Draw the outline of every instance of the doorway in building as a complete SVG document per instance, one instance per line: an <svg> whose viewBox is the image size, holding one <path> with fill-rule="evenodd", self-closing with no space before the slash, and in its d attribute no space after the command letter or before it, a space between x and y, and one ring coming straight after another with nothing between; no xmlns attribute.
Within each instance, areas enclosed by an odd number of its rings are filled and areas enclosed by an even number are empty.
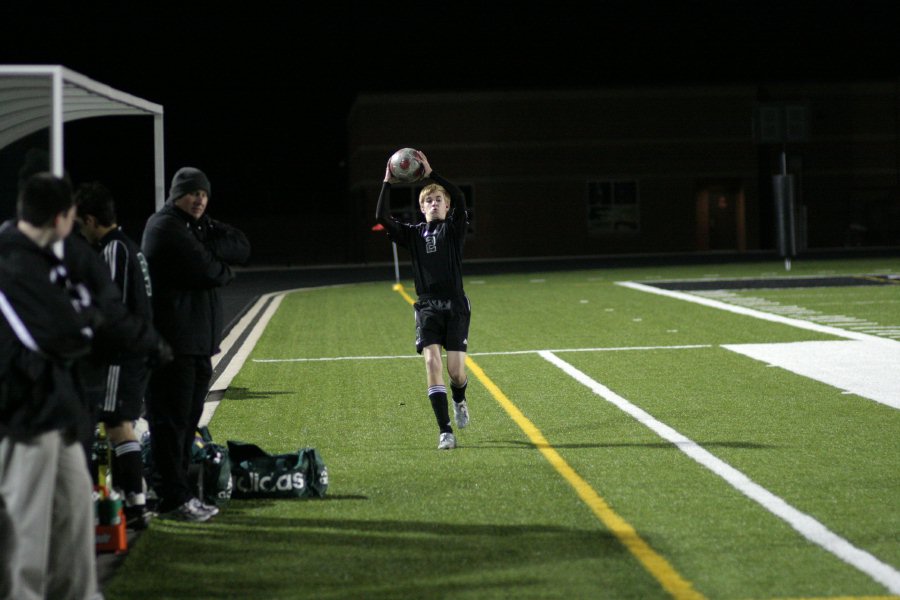
<svg viewBox="0 0 900 600"><path fill-rule="evenodd" d="M745 201L743 188L739 180L722 180L710 181L698 182L696 198L697 230L697 241L696 245L698 250L729 250L746 251L745 213Z"/></svg>

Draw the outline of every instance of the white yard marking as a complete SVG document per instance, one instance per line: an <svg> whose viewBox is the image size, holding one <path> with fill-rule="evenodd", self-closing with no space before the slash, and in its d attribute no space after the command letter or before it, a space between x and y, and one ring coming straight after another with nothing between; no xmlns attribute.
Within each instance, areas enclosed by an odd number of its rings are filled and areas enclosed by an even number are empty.
<svg viewBox="0 0 900 600"><path fill-rule="evenodd" d="M770 364L900 410L900 343L886 344L877 344L861 341L806 341L789 343L723 345L724 348Z"/></svg>
<svg viewBox="0 0 900 600"><path fill-rule="evenodd" d="M817 520L793 507L785 501L753 481L743 473L723 461L696 443L590 377L570 364L557 357L551 352L539 352L540 356L556 366L599 396L622 410L650 429L701 465L716 474L736 489L788 524L807 539L869 576L895 594L900 594L900 573L892 566L881 561L871 554L855 546L830 530Z"/></svg>
<svg viewBox="0 0 900 600"><path fill-rule="evenodd" d="M802 535L885 586L891 593L900 594L900 572L827 529L823 524L794 508L697 444L559 358L555 354L570 352L604 352L695 349L713 347L709 344L671 346L583 348L472 353L472 356L538 354L670 442L694 460L723 478L731 485L789 524ZM224 371L212 385L212 389L225 389L246 360L287 291L263 296L234 328L222 345L223 351L215 360L215 367L259 315L250 333ZM884 342L900 348L900 343L868 335L735 306L712 300L629 282L617 282L623 286L689 301L745 315L865 342L877 341L881 353ZM327 357L314 358L252 359L260 363L289 362L319 362L360 360L419 359L418 355ZM750 356L764 346L783 346L787 344L767 345L725 345L730 350ZM203 414L207 424L218 403L211 402ZM850 342L807 342L811 344L845 344ZM261 316L260 312L271 296L275 297ZM766 354L761 360L772 361L774 355ZM875 347L866 344L866 353ZM897 365L896 357L891 364Z"/></svg>
<svg viewBox="0 0 900 600"><path fill-rule="evenodd" d="M900 328L895 325L884 326L872 321L844 315L825 314L820 311L789 305L784 305L779 302L738 293L728 290L700 290L692 292L694 295L724 302L730 305L744 306L790 317L796 317L803 320L848 329L865 333L875 333L881 337L895 338L900 337ZM845 306L849 304L860 304L860 302L836 303ZM811 294L807 297L816 297Z"/></svg>
<svg viewBox="0 0 900 600"><path fill-rule="evenodd" d="M761 344L722 345L727 349L895 408L900 408L900 374L897 369L900 359L900 341L870 334L866 331L893 334L893 327L862 327L868 322L842 316L821 316L813 318L829 324L824 324L727 303L708 297L719 292L705 292L703 296L662 289L632 282L616 282L624 287L665 296L764 320L836 336L854 341L833 341ZM765 308L796 309L763 300L750 298L744 300ZM854 330L840 329L837 324L852 325ZM729 292L721 291L721 297L730 299Z"/></svg>
<svg viewBox="0 0 900 600"><path fill-rule="evenodd" d="M891 343L891 340L859 332L851 331L776 314L769 313L743 306L737 306L716 300L683 292L668 290L634 282L616 282L617 285L649 293L665 296L760 319L848 339Z"/></svg>
<svg viewBox="0 0 900 600"><path fill-rule="evenodd" d="M354 361L377 360L414 359L419 359L420 355L376 355L372 356L348 356L330 357L290 358L254 359L251 362L258 363L291 363L320 362Z"/></svg>
<svg viewBox="0 0 900 600"><path fill-rule="evenodd" d="M709 345L671 345L666 346L620 347L603 347L537 350L504 351L492 352L479 352L469 353L469 356L498 356L536 354L543 352L563 353L584 352L609 352L632 351L663 350L676 350L706 348L713 347ZM251 359L256 363L276 363L295 362L299 363L310 362L327 362L361 360L384 360L407 359L420 359L420 355L376 355L374 356L351 356L329 357Z"/></svg>

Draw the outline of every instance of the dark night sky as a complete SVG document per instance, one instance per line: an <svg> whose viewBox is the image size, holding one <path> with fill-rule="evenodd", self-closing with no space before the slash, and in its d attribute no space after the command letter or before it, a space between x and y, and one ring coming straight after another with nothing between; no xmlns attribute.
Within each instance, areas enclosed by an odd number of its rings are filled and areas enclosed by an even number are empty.
<svg viewBox="0 0 900 600"><path fill-rule="evenodd" d="M213 211L239 220L249 210L292 216L306 210L341 210L341 164L345 154L345 119L355 94L361 91L420 90L595 88L605 86L794 80L897 79L900 75L897 10L894 2L699 1L649 0L576 2L556 1L482 2L256 2L225 10L222 3L148 11L111 2L106 8L49 10L37 17L33 5L1 8L0 63L61 64L88 77L163 105L166 113L166 178L185 163L205 169L213 182ZM147 149L130 147L136 131L150 138L150 125L122 120L105 138L91 129L67 128L67 143L80 150L80 159L66 157L74 178L122 179L123 159L145 164Z"/></svg>

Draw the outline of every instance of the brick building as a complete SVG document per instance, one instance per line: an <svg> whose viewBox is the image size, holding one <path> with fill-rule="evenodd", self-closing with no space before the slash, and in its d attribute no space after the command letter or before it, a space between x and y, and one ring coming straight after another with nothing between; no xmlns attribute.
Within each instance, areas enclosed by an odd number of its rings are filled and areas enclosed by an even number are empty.
<svg viewBox="0 0 900 600"><path fill-rule="evenodd" d="M661 87L595 90L360 94L348 117L348 181L350 204L363 232L371 224L386 159L396 149L407 145L425 150L437 169L463 187L474 209L471 236L467 242L466 258L493 258L772 249L775 243L772 176L785 170L794 176L799 248L900 245L900 82ZM389 260L391 250L382 237L362 234L351 252L360 263ZM414 217L415 186L395 186L393 208Z"/></svg>

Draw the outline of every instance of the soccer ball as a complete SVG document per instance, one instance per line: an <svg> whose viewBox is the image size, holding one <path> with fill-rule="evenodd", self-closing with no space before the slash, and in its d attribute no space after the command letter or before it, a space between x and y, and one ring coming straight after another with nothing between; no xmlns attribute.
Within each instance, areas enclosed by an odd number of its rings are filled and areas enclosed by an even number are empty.
<svg viewBox="0 0 900 600"><path fill-rule="evenodd" d="M424 174L424 166L420 161L416 150L412 148L402 148L394 153L389 160L389 169L392 176L401 181L407 183L412 183L421 179Z"/></svg>

